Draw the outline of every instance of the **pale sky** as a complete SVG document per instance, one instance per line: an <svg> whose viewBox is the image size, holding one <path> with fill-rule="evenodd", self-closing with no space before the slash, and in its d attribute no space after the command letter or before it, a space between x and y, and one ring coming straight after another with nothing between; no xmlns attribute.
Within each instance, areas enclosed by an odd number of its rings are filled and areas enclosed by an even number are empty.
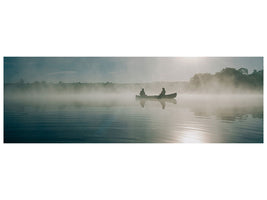
<svg viewBox="0 0 267 200"><path fill-rule="evenodd" d="M26 82L42 81L53 82L57 82L61 81L66 82L101 82L130 83L145 82L162 81L189 81L192 76L197 73L211 73L213 74L227 67L239 68L243 67L248 68L250 74L254 69L259 70L263 69L263 57L180 57L4 57L4 79L5 83L10 82L18 82L21 78Z"/></svg>

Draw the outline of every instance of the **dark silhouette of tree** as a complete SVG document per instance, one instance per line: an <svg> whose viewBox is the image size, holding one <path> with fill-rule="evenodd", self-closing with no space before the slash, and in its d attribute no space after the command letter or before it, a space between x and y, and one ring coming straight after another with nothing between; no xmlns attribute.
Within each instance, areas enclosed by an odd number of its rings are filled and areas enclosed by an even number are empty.
<svg viewBox="0 0 267 200"><path fill-rule="evenodd" d="M189 84L189 88L192 90L211 91L211 90L216 91L222 90L237 89L241 89L262 90L263 86L263 70L260 71L254 70L252 74L248 74L248 69L244 68L237 69L233 68L225 68L220 72L218 72L213 75L207 73L194 75L190 80Z"/></svg>

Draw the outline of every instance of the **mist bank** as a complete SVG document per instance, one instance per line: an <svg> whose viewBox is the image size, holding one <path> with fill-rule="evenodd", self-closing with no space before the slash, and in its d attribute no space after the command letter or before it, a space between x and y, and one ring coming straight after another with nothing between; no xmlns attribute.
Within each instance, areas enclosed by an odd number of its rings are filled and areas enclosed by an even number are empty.
<svg viewBox="0 0 267 200"><path fill-rule="evenodd" d="M233 68L226 68L219 72L212 74L207 73L201 74L195 74L188 82L162 82L140 83L114 83L110 82L100 83L83 83L79 82L71 83L64 83L60 81L57 83L51 83L43 81L36 81L32 83L25 83L22 78L18 83L4 83L4 94L8 96L19 95L28 95L41 94L45 95L64 94L94 94L99 93L106 94L127 93L138 94L142 87L145 89L147 95L158 94L160 93L162 88L164 87L167 93L176 92L180 94L197 94L201 93L219 94L263 94L263 70L258 71L254 70L251 74L248 74L248 70L244 68L237 69Z"/></svg>
<svg viewBox="0 0 267 200"><path fill-rule="evenodd" d="M109 113L115 115L119 112L123 112L123 110L128 109L146 108L150 112L152 112L164 109L169 111L168 119L177 117L177 115L185 110L189 111L195 115L193 116L208 118L213 117L230 122L238 120L244 120L250 117L259 119L263 119L263 95L229 95L207 94L203 95L197 94L186 94L178 96L176 100L172 101L168 100L137 100L130 95L124 93L119 95L84 95L80 94L72 95L33 95L25 95L18 98L5 98L5 108L13 112L29 110L36 112L46 113L48 111L69 111L77 109L85 110L91 107L95 108L98 107L103 107L107 108L116 107L116 111ZM181 115L183 117L187 116Z"/></svg>
<svg viewBox="0 0 267 200"><path fill-rule="evenodd" d="M123 94L127 93L138 94L143 87L148 94L156 94L161 92L162 87L165 87L167 90L167 92L177 92L182 90L182 89L187 87L188 82L164 82L142 83L114 83L110 82L100 83L82 83L78 82L74 83L62 83L64 82L55 83L37 82L32 83L5 83L4 88L5 95L20 94L80 94L108 94L110 95L118 93L123 93Z"/></svg>

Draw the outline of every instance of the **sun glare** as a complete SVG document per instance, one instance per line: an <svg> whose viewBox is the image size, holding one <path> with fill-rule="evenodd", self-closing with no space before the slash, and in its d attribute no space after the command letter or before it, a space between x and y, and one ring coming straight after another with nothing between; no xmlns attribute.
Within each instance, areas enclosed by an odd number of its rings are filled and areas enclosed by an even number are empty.
<svg viewBox="0 0 267 200"><path fill-rule="evenodd" d="M205 139L205 132L202 131L195 128L189 128L189 127L184 130L185 131L180 132L180 134L178 138L179 142L186 143L199 143L206 142Z"/></svg>

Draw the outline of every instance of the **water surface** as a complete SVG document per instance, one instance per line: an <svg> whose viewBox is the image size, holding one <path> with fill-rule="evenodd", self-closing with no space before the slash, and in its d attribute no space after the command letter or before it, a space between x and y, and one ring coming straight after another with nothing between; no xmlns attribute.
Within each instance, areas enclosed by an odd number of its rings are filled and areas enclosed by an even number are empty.
<svg viewBox="0 0 267 200"><path fill-rule="evenodd" d="M166 101L139 101L134 98L134 95L110 96L106 95L97 97L83 96L72 96L42 97L13 98L5 97L4 112L4 142L9 143L48 143L144 143L189 143L193 142L202 143L263 143L263 95L231 95L227 96L223 95L180 95L176 100Z"/></svg>

